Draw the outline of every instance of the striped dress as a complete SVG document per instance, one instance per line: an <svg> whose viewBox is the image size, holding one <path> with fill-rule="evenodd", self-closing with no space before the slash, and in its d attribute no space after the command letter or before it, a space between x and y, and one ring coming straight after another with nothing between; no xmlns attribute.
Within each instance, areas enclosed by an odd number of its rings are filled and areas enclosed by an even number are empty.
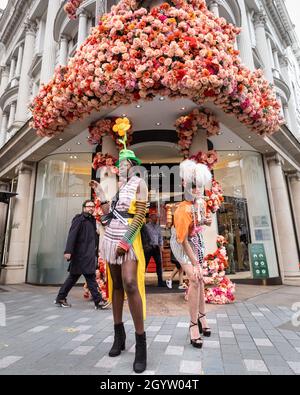
<svg viewBox="0 0 300 395"><path fill-rule="evenodd" d="M113 218L110 223L105 229L105 231L100 247L100 256L107 262L111 264L121 264L127 260L137 261L136 255L132 246L131 245L128 252L124 256L116 258L116 253L119 242L126 233L129 227L130 226L123 223L117 219ZM136 201L136 196L137 190L142 179L134 175L124 186L120 188L119 195L119 199L115 208L119 211L128 212L132 206L132 202Z"/></svg>

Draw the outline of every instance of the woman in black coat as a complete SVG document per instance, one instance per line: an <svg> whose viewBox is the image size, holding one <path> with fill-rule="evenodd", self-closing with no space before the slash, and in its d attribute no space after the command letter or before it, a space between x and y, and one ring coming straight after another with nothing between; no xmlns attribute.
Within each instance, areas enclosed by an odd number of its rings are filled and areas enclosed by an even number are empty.
<svg viewBox="0 0 300 395"><path fill-rule="evenodd" d="M98 290L98 286L96 280L96 268L98 245L98 236L96 228L96 222L93 214L95 207L94 202L90 200L83 203L83 209L82 213L74 217L68 236L66 247L64 255L65 259L70 262L68 270L70 274L61 288L56 299L56 304L61 307L72 307L67 301L68 293L77 282L82 274L85 278L89 289L93 298L95 305L95 309L102 309L106 304Z"/></svg>

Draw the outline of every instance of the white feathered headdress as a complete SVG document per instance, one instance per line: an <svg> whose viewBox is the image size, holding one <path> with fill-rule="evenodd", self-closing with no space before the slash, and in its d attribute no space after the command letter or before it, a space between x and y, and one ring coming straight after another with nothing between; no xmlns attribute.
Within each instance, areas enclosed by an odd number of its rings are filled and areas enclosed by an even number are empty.
<svg viewBox="0 0 300 395"><path fill-rule="evenodd" d="M202 164L198 164L194 161L189 159L185 159L180 165L180 177L185 182L183 183L191 185L195 183L198 188L202 188L203 187L210 182L211 182L212 176L211 172L210 171L206 165Z"/></svg>

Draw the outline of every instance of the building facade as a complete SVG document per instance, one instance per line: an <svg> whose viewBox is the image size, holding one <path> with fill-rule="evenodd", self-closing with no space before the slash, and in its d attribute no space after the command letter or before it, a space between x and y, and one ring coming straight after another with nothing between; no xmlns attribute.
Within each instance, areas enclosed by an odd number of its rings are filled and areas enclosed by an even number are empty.
<svg viewBox="0 0 300 395"><path fill-rule="evenodd" d="M59 137L38 137L30 125L31 115L28 105L36 95L42 83L47 83L53 75L56 66L65 65L84 41L102 13L108 11L115 2L111 0L87 0L82 3L76 20L69 20L64 10L65 0L11 0L1 14L0 24L0 190L18 193L8 204L0 203L0 281L6 285L27 282L35 284L60 284L66 272L63 253L66 236L71 219L80 210L82 201L92 196L88 184L92 176L91 164L95 148L87 142L89 122L106 115L99 114L84 121L75 123ZM219 153L219 161L215 169L215 177L223 184L225 200L223 208L215 218L214 225L205 235L208 252L214 251L216 234L226 234L230 245L228 251L233 271L243 273L246 280L253 278L249 254L249 246L256 243L264 245L269 268L270 282L298 284L300 279L300 79L300 45L284 2L267 0L207 0L207 5L213 13L242 28L236 44L243 62L250 70L263 69L265 76L274 87L286 122L277 133L268 138L255 135L231 117L213 108L221 124L221 133L208 140L199 134L195 136L190 152L206 151L213 148ZM153 101L109 110L109 114L117 116L125 114L132 120L134 127L133 148L146 166L174 166L182 160L176 138L174 123L177 117L196 106L187 99L172 101L163 97L157 97ZM166 203L160 190L150 190L150 199L163 216ZM105 137L97 150L116 154L116 147L110 138ZM144 1L141 5L150 6L158 2Z"/></svg>

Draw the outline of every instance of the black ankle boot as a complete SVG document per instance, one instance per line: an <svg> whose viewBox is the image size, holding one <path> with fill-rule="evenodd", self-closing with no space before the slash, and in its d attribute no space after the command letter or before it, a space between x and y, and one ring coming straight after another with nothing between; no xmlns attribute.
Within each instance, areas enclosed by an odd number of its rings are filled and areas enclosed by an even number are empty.
<svg viewBox="0 0 300 395"><path fill-rule="evenodd" d="M147 360L147 349L146 338L146 334L145 332L141 335L135 334L136 338L136 349L135 360L133 366L135 373L141 373L145 371L146 370Z"/></svg>
<svg viewBox="0 0 300 395"><path fill-rule="evenodd" d="M123 352L125 349L125 345L126 335L123 323L118 324L114 325L114 331L115 333L114 338L114 342L109 354L110 357L116 357L120 355L122 350Z"/></svg>

